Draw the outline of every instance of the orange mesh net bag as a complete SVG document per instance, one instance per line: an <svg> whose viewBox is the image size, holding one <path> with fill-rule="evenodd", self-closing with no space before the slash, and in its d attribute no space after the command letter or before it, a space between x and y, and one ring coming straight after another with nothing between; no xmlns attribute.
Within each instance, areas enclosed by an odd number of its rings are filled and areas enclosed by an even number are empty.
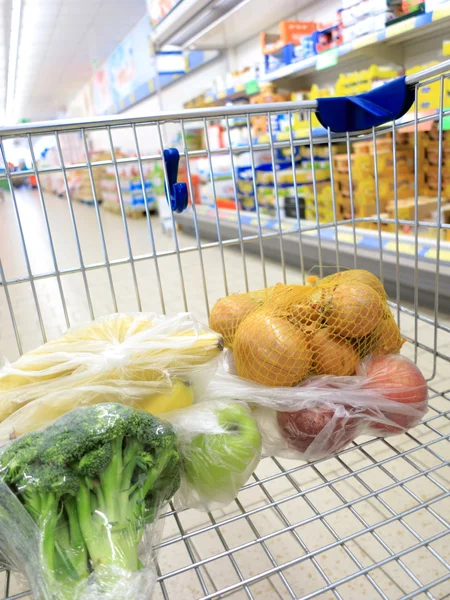
<svg viewBox="0 0 450 600"><path fill-rule="evenodd" d="M349 270L330 275L310 286L278 284L266 290L228 297L218 301L211 311L210 326L223 335L227 347L232 348L238 376L269 386L296 386L311 375L324 375L347 376L355 374L357 366L363 358L369 355L399 353L403 342L400 332L387 303L387 297L382 283L375 275L363 270Z"/></svg>

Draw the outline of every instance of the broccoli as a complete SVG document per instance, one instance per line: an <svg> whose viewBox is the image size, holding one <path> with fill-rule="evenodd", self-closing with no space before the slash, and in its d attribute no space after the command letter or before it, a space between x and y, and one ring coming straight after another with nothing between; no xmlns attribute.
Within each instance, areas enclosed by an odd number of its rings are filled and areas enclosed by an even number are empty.
<svg viewBox="0 0 450 600"><path fill-rule="evenodd" d="M176 436L171 426L148 413L117 404L103 404L74 410L61 417L43 431L24 435L7 446L0 456L1 478L19 498L41 530L41 559L47 584L58 599L74 598L73 589L93 571L97 581L105 589L114 582L114 568L137 572L142 566L136 553L146 525L154 520L161 504L170 499L180 485L180 461L177 449Z"/></svg>

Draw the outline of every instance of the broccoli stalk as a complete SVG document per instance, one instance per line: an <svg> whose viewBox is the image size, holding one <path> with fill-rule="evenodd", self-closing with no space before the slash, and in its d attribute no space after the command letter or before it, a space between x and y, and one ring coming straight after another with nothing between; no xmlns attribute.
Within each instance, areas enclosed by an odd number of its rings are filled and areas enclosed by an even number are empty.
<svg viewBox="0 0 450 600"><path fill-rule="evenodd" d="M147 524L153 521L161 504L169 499L178 488L180 479L180 464L175 434L170 425L147 413L116 404L106 404L74 410L61 417L41 433L31 433L11 443L0 456L3 481L15 492L41 530L41 560L46 580L58 599L75 598L74 588L88 577L90 568L94 571L97 584L105 590L116 584L123 570L134 572L142 567L138 557L138 547Z"/></svg>

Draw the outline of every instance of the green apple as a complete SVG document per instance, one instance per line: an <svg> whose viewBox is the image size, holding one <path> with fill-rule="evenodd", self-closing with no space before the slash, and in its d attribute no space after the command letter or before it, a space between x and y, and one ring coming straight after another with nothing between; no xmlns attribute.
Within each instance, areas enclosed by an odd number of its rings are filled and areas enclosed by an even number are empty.
<svg viewBox="0 0 450 600"><path fill-rule="evenodd" d="M200 496L206 500L225 500L228 496L230 500L236 496L238 491L247 480L260 459L262 440L255 420L247 408L238 404L231 404L224 408L216 409L215 414L218 425L223 432L217 433L202 433L195 436L184 450L184 470L187 479Z"/></svg>

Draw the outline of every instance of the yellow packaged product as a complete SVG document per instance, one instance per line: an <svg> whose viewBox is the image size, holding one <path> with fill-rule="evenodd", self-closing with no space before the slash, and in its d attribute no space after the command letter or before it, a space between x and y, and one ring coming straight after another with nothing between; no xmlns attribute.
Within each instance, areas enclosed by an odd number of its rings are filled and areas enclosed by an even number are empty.
<svg viewBox="0 0 450 600"><path fill-rule="evenodd" d="M0 443L15 435L19 424L21 433L34 429L36 420L40 420L40 427L60 415L79 406L114 401L158 412L166 397L168 410L191 402L192 393L206 384L216 367L216 359L224 345L221 336L197 322L188 312L173 317L161 316L152 313L114 314L100 318L86 325L71 328L61 337L25 354L12 364L6 363L0 370ZM13 414L20 410L20 415Z"/></svg>

